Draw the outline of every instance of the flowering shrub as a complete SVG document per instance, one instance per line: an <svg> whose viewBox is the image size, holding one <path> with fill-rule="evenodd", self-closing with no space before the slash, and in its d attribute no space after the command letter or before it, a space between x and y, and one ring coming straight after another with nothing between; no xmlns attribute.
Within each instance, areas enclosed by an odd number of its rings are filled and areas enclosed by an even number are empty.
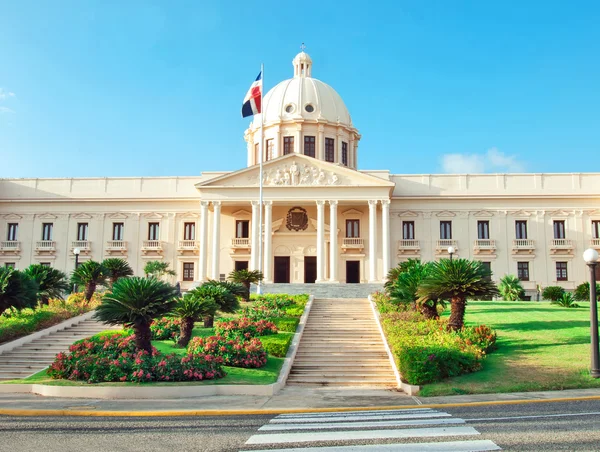
<svg viewBox="0 0 600 452"><path fill-rule="evenodd" d="M233 337L236 336L242 336L246 338L276 334L278 330L275 324L266 320L252 320L246 317L234 319L226 319L216 322L215 327L215 333L219 336Z"/></svg>
<svg viewBox="0 0 600 452"><path fill-rule="evenodd" d="M117 334L112 335L104 334L79 341L71 346L68 353L59 353L47 373L54 379L84 380L91 383L104 382L122 382L126 381L137 382L160 381L197 381L207 379L221 378L226 375L221 366L223 359L208 355L200 354L181 357L176 355L161 355L155 348L151 354L145 351L136 351L134 337Z"/></svg>
<svg viewBox="0 0 600 452"><path fill-rule="evenodd" d="M253 338L246 341L239 337L233 338L217 335L219 336L201 337L197 337L193 338L188 347L188 353L195 354L211 355L222 358L224 365L236 367L249 368L258 368L264 366L267 361L267 355L259 338Z"/></svg>
<svg viewBox="0 0 600 452"><path fill-rule="evenodd" d="M243 317L248 317L254 320L269 319L274 319L289 316L296 316L300 317L308 300L308 295L267 294L269 295L254 296L250 298L254 301L251 306L243 308L242 313Z"/></svg>
<svg viewBox="0 0 600 452"><path fill-rule="evenodd" d="M155 319L150 326L151 331L153 340L165 340L172 339L175 341L177 341L179 337L182 321L178 318L174 318L164 317L159 319Z"/></svg>
<svg viewBox="0 0 600 452"><path fill-rule="evenodd" d="M458 334L469 344L473 344L480 348L486 354L494 350L496 346L497 335L495 331L486 325L480 325L476 326L465 326Z"/></svg>

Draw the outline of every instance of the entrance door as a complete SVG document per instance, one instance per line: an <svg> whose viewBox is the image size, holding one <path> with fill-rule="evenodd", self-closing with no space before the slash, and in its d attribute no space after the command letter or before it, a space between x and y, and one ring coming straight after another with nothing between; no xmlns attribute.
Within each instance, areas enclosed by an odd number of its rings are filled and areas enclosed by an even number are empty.
<svg viewBox="0 0 600 452"><path fill-rule="evenodd" d="M304 256L304 283L315 283L317 275L317 258L313 256Z"/></svg>
<svg viewBox="0 0 600 452"><path fill-rule="evenodd" d="M235 261L235 271L243 270L247 270L248 268L248 261Z"/></svg>
<svg viewBox="0 0 600 452"><path fill-rule="evenodd" d="M276 256L274 259L274 283L290 283L290 256L281 257L283 256Z"/></svg>
<svg viewBox="0 0 600 452"><path fill-rule="evenodd" d="M360 261L346 261L346 283L360 283Z"/></svg>

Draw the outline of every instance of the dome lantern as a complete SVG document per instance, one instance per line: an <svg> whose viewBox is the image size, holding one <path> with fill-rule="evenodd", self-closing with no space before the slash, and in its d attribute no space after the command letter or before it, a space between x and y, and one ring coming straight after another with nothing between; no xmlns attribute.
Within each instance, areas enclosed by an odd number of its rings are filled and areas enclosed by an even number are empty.
<svg viewBox="0 0 600 452"><path fill-rule="evenodd" d="M293 60L294 72L294 77L311 77L312 69L312 60L309 55L302 50Z"/></svg>

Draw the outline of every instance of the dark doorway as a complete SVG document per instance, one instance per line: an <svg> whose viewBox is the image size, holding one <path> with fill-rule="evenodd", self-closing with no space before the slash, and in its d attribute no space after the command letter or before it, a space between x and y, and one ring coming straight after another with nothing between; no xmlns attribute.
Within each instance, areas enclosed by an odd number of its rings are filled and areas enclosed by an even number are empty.
<svg viewBox="0 0 600 452"><path fill-rule="evenodd" d="M235 261L235 271L243 270L247 270L248 268L248 261Z"/></svg>
<svg viewBox="0 0 600 452"><path fill-rule="evenodd" d="M360 283L360 261L346 261L346 283Z"/></svg>
<svg viewBox="0 0 600 452"><path fill-rule="evenodd" d="M290 257L281 257L279 256L274 258L274 283L290 283Z"/></svg>
<svg viewBox="0 0 600 452"><path fill-rule="evenodd" d="M315 283L317 275L317 258L313 256L306 256L304 259L304 283Z"/></svg>

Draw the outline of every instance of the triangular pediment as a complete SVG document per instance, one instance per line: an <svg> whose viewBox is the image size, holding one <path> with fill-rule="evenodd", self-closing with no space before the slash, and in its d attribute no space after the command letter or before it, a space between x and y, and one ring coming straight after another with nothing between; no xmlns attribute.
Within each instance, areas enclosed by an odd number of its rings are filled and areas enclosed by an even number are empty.
<svg viewBox="0 0 600 452"><path fill-rule="evenodd" d="M129 217L125 214L121 213L112 213L107 216L107 218L112 219L117 219L124 220L128 218Z"/></svg>
<svg viewBox="0 0 600 452"><path fill-rule="evenodd" d="M39 219L46 220L53 220L58 218L57 216L49 213L45 213L37 216Z"/></svg>
<svg viewBox="0 0 600 452"><path fill-rule="evenodd" d="M15 214L7 214L3 216L3 218L10 221L11 220L19 220L23 218L22 216Z"/></svg>
<svg viewBox="0 0 600 452"><path fill-rule="evenodd" d="M573 214L570 212L562 210L558 210L549 213L549 216L554 217L567 217Z"/></svg>
<svg viewBox="0 0 600 452"><path fill-rule="evenodd" d="M247 218L251 217L251 212L248 211L243 209L241 209L234 212L233 211L232 216L236 218Z"/></svg>
<svg viewBox="0 0 600 452"><path fill-rule="evenodd" d="M415 218L413 217L418 217L418 213L417 213L413 211L403 211L399 213L398 212L398 217L402 217L403 218L408 217Z"/></svg>
<svg viewBox="0 0 600 452"><path fill-rule="evenodd" d="M322 161L299 154L289 154L263 163L263 187L285 187L362 186L394 187L394 183L387 180L357 171L340 165ZM259 177L260 173L259 164L254 166L220 176L197 184L196 187L200 189L216 187L255 187L259 185Z"/></svg>
<svg viewBox="0 0 600 452"><path fill-rule="evenodd" d="M86 213L77 213L79 214L75 214L71 217L74 219L92 219L92 216Z"/></svg>
<svg viewBox="0 0 600 452"><path fill-rule="evenodd" d="M482 210L481 211L477 211L473 213L473 216L476 217L490 217L494 216L494 213L490 211Z"/></svg>
<svg viewBox="0 0 600 452"><path fill-rule="evenodd" d="M517 210L519 211L513 211L512 214L513 216L518 217L527 217L531 216L531 212L526 211L522 210Z"/></svg>
<svg viewBox="0 0 600 452"><path fill-rule="evenodd" d="M164 216L160 214L155 212L149 212L151 213L147 213L143 214L143 217L149 219L162 219L163 217Z"/></svg>
<svg viewBox="0 0 600 452"><path fill-rule="evenodd" d="M441 211L436 214L437 217L455 217L456 215L456 213L449 211L445 210L447 211Z"/></svg>
<svg viewBox="0 0 600 452"><path fill-rule="evenodd" d="M186 213L181 213L177 214L178 217L182 219L196 219L200 217L201 216L197 213L193 212L184 212Z"/></svg>
<svg viewBox="0 0 600 452"><path fill-rule="evenodd" d="M354 208L343 211L342 214L344 216L362 216L363 214L364 213Z"/></svg>

